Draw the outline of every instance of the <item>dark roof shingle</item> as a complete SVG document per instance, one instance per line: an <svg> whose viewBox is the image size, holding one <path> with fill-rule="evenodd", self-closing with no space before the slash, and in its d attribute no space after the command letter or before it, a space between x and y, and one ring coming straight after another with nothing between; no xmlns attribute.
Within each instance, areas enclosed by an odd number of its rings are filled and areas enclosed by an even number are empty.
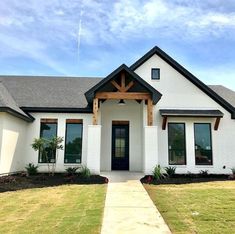
<svg viewBox="0 0 235 234"><path fill-rule="evenodd" d="M88 104L84 94L94 86L100 82L103 78L81 77L56 77L34 76L0 76L0 109L4 111L8 108L13 112L24 118L32 118L24 112L21 108L25 107L32 108L54 108L54 113L60 108L69 109L67 108L86 109ZM235 114L235 92L221 85L209 85L208 87L228 103L233 106Z"/></svg>
<svg viewBox="0 0 235 234"><path fill-rule="evenodd" d="M10 92L13 97L16 101L19 107L49 107L72 108L83 108L87 107L87 102L84 93L96 84L102 79L100 78L96 78L56 77L33 77L11 76L2 76L0 79L4 85Z"/></svg>

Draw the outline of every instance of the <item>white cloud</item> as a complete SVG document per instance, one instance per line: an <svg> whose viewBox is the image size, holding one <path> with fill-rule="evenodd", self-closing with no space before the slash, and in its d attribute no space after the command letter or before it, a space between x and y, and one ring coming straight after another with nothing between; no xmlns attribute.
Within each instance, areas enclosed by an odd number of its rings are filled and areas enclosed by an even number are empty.
<svg viewBox="0 0 235 234"><path fill-rule="evenodd" d="M145 39L167 38L190 41L199 40L207 40L208 37L235 37L235 11L221 11L221 1L216 1L212 7L206 7L205 1L194 1L150 0L146 1L134 0L105 1L91 0L68 0L64 1L52 0L48 1L28 0L4 0L0 2L0 41L4 41L8 48L1 49L5 56L12 56L13 50L17 56L22 52L22 55L42 61L50 66L58 67L53 62L53 56L46 52L49 47L55 47L66 55L77 54L84 44L95 45L106 44L118 46L119 44L134 40ZM15 40L6 41L6 35ZM20 43L17 48L13 43ZM30 45L30 52L26 47ZM39 47L35 43L41 44Z"/></svg>

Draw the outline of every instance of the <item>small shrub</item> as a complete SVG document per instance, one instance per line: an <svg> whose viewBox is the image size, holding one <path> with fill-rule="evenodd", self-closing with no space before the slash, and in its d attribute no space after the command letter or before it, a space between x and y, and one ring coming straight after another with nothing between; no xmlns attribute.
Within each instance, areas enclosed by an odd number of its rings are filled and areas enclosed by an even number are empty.
<svg viewBox="0 0 235 234"><path fill-rule="evenodd" d="M173 177L175 175L176 167L174 167L168 166L170 167L165 167L165 170L167 174L169 177Z"/></svg>
<svg viewBox="0 0 235 234"><path fill-rule="evenodd" d="M201 170L199 174L204 177L207 177L208 175L208 170Z"/></svg>
<svg viewBox="0 0 235 234"><path fill-rule="evenodd" d="M149 184L152 183L153 179L153 176L149 176L151 175L147 176L145 182Z"/></svg>
<svg viewBox="0 0 235 234"><path fill-rule="evenodd" d="M164 172L160 165L156 165L153 171L153 178L156 180L160 180L165 178L166 176L164 173Z"/></svg>
<svg viewBox="0 0 235 234"><path fill-rule="evenodd" d="M79 171L79 175L83 178L89 178L91 175L90 169L87 167L83 165L82 165Z"/></svg>
<svg viewBox="0 0 235 234"><path fill-rule="evenodd" d="M28 163L30 164L26 165L25 169L27 170L27 174L30 176L35 175L38 173L38 166L36 166L32 163Z"/></svg>
<svg viewBox="0 0 235 234"><path fill-rule="evenodd" d="M69 167L65 169L67 173L68 176L72 176L75 175L78 169L78 167Z"/></svg>
<svg viewBox="0 0 235 234"><path fill-rule="evenodd" d="M235 175L235 167L233 167L232 169L231 167L232 174Z"/></svg>

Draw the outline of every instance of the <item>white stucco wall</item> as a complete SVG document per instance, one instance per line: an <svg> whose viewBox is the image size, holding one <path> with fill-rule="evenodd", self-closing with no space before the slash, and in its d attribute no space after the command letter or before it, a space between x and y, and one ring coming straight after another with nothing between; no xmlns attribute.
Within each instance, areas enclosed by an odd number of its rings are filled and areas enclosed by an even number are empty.
<svg viewBox="0 0 235 234"><path fill-rule="evenodd" d="M101 135L101 170L107 171L111 171L111 150L112 144L111 146L112 134L112 120L120 120L129 121L129 157L130 171L143 171L143 147L142 149L143 143L143 111L142 104L139 104L135 101L125 101L126 105L120 106L117 104L119 100L114 101L106 101L100 105L101 121L102 128Z"/></svg>
<svg viewBox="0 0 235 234"><path fill-rule="evenodd" d="M88 125L88 137L87 142L88 140L87 159L87 166L91 171L91 173L96 174L100 174L100 163L101 145L101 125Z"/></svg>
<svg viewBox="0 0 235 234"><path fill-rule="evenodd" d="M215 118L202 119L194 118L168 118L168 122L181 122L185 123L186 133L187 161L187 166L177 166L177 173L185 173L189 172L193 173L197 173L201 170L209 170L210 173L229 173L231 172L230 168L235 166L235 146L234 142L235 136L235 120L231 120L231 114L184 77L162 59L156 55L154 55L137 69L134 71L139 75L163 95L161 99L154 108L154 125L159 126L158 131L158 156L160 165L164 166L168 166L168 130L161 130L162 118L159 113L159 109L219 109L224 113L224 117L221 120L218 131L214 131L213 127L214 127ZM212 166L195 166L194 140L194 135L193 124L199 122L212 123L213 164ZM160 80L151 80L151 68L160 68ZM226 169L222 168L226 165Z"/></svg>
<svg viewBox="0 0 235 234"><path fill-rule="evenodd" d="M154 108L154 126L157 126L157 131L150 132L143 134L147 124L147 109L144 103L139 104L135 101L126 101L126 106L121 106L117 105L118 101L106 101L100 104L98 115L98 124L101 125L101 149L100 160L90 160L88 163L93 169L98 168L100 163L100 169L108 171L111 170L111 160L112 120L119 120L129 121L130 125L129 134L130 145L129 147L130 171L151 171L151 166L149 162L158 163L163 167L168 166L168 130L161 130L162 118L159 113L159 109L219 109L225 114L221 120L218 131L213 130L215 118L168 118L168 122L185 122L186 138L187 166L177 166L176 173L197 173L201 170L209 170L210 173L231 173L230 168L235 166L235 120L231 120L231 114L175 70L168 64L156 55L154 55L134 71L139 75L163 95L161 99ZM6 173L21 170L23 170L27 163L31 163L38 164L38 153L33 150L31 146L33 139L40 137L40 118L54 118L58 119L57 135L65 138L65 133L66 119L83 119L83 134L82 157L82 164L87 165L88 147L93 147L88 142L88 125L92 125L92 114L62 113L31 113L36 120L32 123L27 123L24 121L5 113L0 113L0 173ZM194 138L194 133L193 124L198 122L211 123L212 128L213 166L195 166ZM64 172L65 168L71 166L78 166L78 164L64 164L64 150L58 151L58 160L56 164L56 171ZM160 81L151 80L151 68L160 68ZM155 142L156 148L148 153L144 147L145 140L151 141L151 146ZM47 171L47 164L39 164L39 171ZM151 154L150 161L146 161L146 157ZM154 151L156 152L156 158L154 158ZM92 149L89 154L92 156ZM91 142L95 140L91 137ZM224 165L227 169L222 169ZM146 170L146 165L148 165L148 169Z"/></svg>
<svg viewBox="0 0 235 234"><path fill-rule="evenodd" d="M47 164L38 163L38 152L34 151L31 146L32 142L34 138L39 138L40 136L40 119L44 118L48 118L58 119L57 128L57 136L63 137L65 141L66 120L67 119L82 119L83 121L83 128L82 151L82 164L86 165L87 161L87 147L88 131L88 127L92 122L92 115L90 114L68 113L31 113L31 114L35 119L35 121L28 126L28 128L25 153L27 163L34 163L35 165L39 165L39 171L44 172L42 171L47 171ZM64 172L67 167L74 166L79 166L79 164L65 164L64 161L64 149L58 151L58 157L56 165L56 171L59 172ZM64 140L63 143L63 149L64 147L65 142Z"/></svg>
<svg viewBox="0 0 235 234"><path fill-rule="evenodd" d="M145 174L152 174L154 167L159 164L158 155L158 144L156 144L156 142L158 138L158 127L156 126L145 126L143 130L143 149L144 153L143 154L144 158L143 163L143 170Z"/></svg>
<svg viewBox="0 0 235 234"><path fill-rule="evenodd" d="M26 135L28 123L7 113L0 113L0 174L2 174L12 172L20 171L24 168L25 162L25 149Z"/></svg>

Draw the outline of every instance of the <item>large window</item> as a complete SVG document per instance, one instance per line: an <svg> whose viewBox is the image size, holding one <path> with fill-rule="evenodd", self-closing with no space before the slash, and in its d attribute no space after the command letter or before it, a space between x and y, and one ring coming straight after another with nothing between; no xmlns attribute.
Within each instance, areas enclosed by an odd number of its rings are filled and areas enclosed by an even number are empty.
<svg viewBox="0 0 235 234"><path fill-rule="evenodd" d="M208 123L196 123L194 124L195 138L195 157L196 165L212 165L212 152L211 133L211 125Z"/></svg>
<svg viewBox="0 0 235 234"><path fill-rule="evenodd" d="M57 136L57 119L43 119L41 120L40 137L49 140L56 136ZM39 163L51 163L55 162L55 156L56 152L51 151L49 147L46 147L45 151L43 154L39 153Z"/></svg>
<svg viewBox="0 0 235 234"><path fill-rule="evenodd" d="M169 158L169 164L172 165L185 165L186 163L186 157L185 138L185 124L183 123L168 123L168 138Z"/></svg>
<svg viewBox="0 0 235 234"><path fill-rule="evenodd" d="M66 125L66 132L65 147L65 151L64 162L67 163L81 163L82 145L82 122L79 120L70 120L72 121L67 120Z"/></svg>

